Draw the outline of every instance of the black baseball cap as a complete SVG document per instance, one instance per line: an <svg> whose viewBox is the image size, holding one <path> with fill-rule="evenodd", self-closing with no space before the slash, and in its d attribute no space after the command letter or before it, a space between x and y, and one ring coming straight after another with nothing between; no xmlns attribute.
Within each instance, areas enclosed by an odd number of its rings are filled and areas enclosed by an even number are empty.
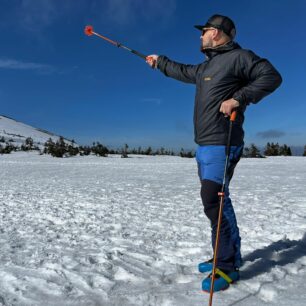
<svg viewBox="0 0 306 306"><path fill-rule="evenodd" d="M225 34L227 34L233 40L236 34L236 30L234 22L228 17L221 15L215 14L209 18L205 25L195 25L194 27L200 30L203 30L201 29L211 27L222 30Z"/></svg>

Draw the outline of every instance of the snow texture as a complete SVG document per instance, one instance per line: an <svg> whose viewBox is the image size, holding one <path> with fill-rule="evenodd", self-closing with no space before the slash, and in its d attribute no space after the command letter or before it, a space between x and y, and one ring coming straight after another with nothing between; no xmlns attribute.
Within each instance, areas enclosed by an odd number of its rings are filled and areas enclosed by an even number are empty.
<svg viewBox="0 0 306 306"><path fill-rule="evenodd" d="M199 184L195 160L176 157L136 157L125 159L117 157L99 158L94 156L57 159L44 155L20 152L0 157L0 203L0 305L64 305L107 305L185 306L208 305L209 295L200 291L203 276L197 270L198 262L211 257L210 234L209 223L204 214L199 194ZM274 157L263 159L242 159L238 165L231 186L231 194L236 212L242 238L242 251L245 263L241 270L241 280L226 291L214 294L213 305L246 305L250 306L269 305L306 305L306 199L306 157Z"/></svg>
<svg viewBox="0 0 306 306"><path fill-rule="evenodd" d="M26 138L31 137L34 141L35 144L42 146L47 140L51 138L55 143L60 137L56 135L44 130L38 129L26 124L22 123L10 118L4 116L0 116L0 137L4 137L6 141L7 140L13 140L15 146L21 146L25 142ZM66 140L67 144L71 142Z"/></svg>

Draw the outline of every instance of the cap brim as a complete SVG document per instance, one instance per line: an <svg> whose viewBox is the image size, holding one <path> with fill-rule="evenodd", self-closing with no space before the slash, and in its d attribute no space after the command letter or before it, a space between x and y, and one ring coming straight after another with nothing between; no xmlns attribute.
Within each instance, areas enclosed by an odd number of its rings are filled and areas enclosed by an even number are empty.
<svg viewBox="0 0 306 306"><path fill-rule="evenodd" d="M203 29L204 28L212 26L208 23L204 24L206 25L195 25L194 27L197 29L202 31Z"/></svg>
<svg viewBox="0 0 306 306"><path fill-rule="evenodd" d="M204 27L204 25L194 25L195 28L199 30L202 30Z"/></svg>

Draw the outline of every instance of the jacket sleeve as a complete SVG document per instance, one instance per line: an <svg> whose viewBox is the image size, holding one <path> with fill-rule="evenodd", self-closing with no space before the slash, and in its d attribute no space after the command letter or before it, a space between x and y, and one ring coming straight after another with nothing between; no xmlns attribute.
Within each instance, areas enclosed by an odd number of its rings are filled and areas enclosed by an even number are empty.
<svg viewBox="0 0 306 306"><path fill-rule="evenodd" d="M251 103L256 103L279 87L282 81L281 75L279 73L272 65L268 60L260 58L256 55L250 51L246 52L248 53L241 54L239 62L240 67L238 71L238 77L242 79L245 85L238 90L234 93L233 98L239 102L241 106L245 106Z"/></svg>
<svg viewBox="0 0 306 306"><path fill-rule="evenodd" d="M196 82L196 77L198 70L201 65L188 65L179 63L172 61L165 56L159 56L158 59L157 64L157 68L167 76L186 83L191 83L195 84Z"/></svg>

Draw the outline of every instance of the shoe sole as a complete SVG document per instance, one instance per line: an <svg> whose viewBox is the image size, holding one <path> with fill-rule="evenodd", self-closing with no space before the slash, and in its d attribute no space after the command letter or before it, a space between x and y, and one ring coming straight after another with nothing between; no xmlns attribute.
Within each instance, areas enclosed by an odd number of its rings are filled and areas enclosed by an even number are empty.
<svg viewBox="0 0 306 306"><path fill-rule="evenodd" d="M236 284L237 283L239 279L238 279L234 281L229 284L228 285L227 287L217 291L213 291L215 292L218 292L227 290L230 286L231 285ZM210 293L210 289L209 291L207 290L202 290L203 293Z"/></svg>

